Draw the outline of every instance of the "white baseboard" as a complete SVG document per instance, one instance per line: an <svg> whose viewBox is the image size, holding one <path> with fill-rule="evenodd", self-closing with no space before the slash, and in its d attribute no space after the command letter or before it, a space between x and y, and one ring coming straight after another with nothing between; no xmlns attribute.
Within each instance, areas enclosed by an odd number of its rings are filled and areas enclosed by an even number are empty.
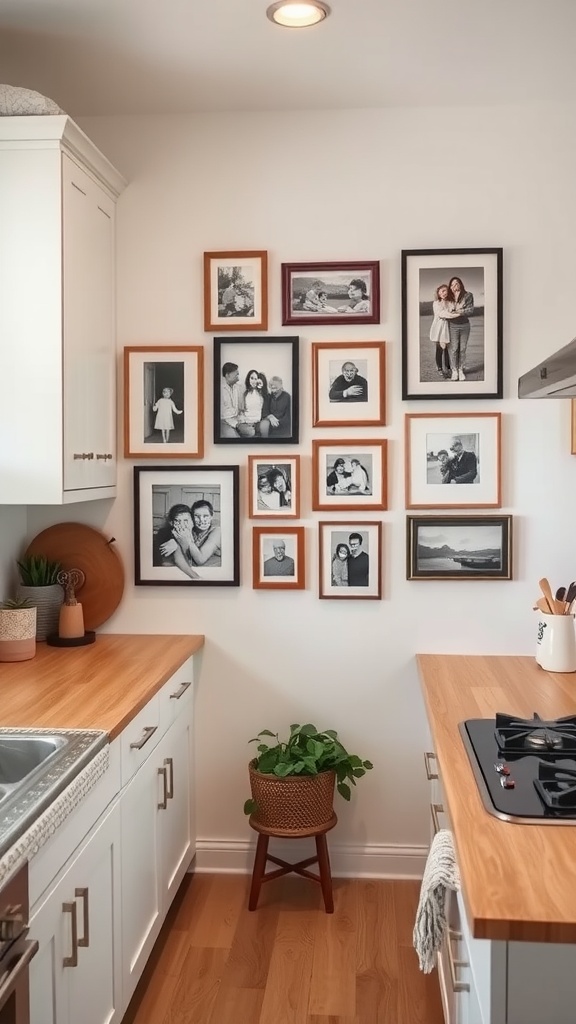
<svg viewBox="0 0 576 1024"><path fill-rule="evenodd" d="M421 878L423 873L428 851L428 847L375 844L364 845L340 844L329 840L328 846L333 877L374 878L392 878L396 879ZM244 840L221 840L199 839L196 844L195 871L209 873L252 873L256 841ZM271 839L270 852L282 859L293 862L314 855L315 849L313 839L291 840Z"/></svg>

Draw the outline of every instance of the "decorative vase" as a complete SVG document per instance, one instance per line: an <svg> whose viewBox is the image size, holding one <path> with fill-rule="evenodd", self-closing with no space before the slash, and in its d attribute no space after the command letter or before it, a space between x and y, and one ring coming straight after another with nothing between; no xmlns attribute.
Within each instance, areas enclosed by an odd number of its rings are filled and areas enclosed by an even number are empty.
<svg viewBox="0 0 576 1024"><path fill-rule="evenodd" d="M27 597L37 610L36 631L36 641L44 641L49 634L57 632L59 619L60 608L64 599L64 589L59 583L40 587L23 585L19 586L19 596Z"/></svg>
<svg viewBox="0 0 576 1024"><path fill-rule="evenodd" d="M0 608L0 662L12 662L29 660L36 655L36 623L37 611L36 607L14 609Z"/></svg>
<svg viewBox="0 0 576 1024"><path fill-rule="evenodd" d="M249 763L249 773L252 798L256 805L256 809L251 816L252 820L278 834L292 835L322 826L330 822L334 815L333 803L336 777L334 771L327 771L311 776L288 776L283 778L257 771L255 759Z"/></svg>

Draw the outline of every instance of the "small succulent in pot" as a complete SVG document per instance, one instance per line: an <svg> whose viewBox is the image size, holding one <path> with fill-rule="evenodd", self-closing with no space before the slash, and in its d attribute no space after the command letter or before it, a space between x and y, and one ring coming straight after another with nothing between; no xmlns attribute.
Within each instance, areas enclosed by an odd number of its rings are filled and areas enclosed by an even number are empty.
<svg viewBox="0 0 576 1024"><path fill-rule="evenodd" d="M36 625L37 609L28 598L20 596L3 601L0 605L0 662L12 662L32 659L36 653Z"/></svg>

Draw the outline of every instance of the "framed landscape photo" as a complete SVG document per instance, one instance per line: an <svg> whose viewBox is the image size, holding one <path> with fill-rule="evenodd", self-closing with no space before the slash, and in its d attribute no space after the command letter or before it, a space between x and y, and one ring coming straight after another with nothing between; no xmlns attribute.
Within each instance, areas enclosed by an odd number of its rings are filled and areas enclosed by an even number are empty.
<svg viewBox="0 0 576 1024"><path fill-rule="evenodd" d="M502 290L503 248L481 248L477 249L402 250L402 399L460 399L503 398L503 370L502 336L503 330Z"/></svg>
<svg viewBox="0 0 576 1024"><path fill-rule="evenodd" d="M202 458L204 450L204 399L203 394L204 372L204 351L202 346L136 346L124 348L124 456L140 458Z"/></svg>
<svg viewBox="0 0 576 1024"><path fill-rule="evenodd" d="M319 597L330 599L382 599L382 556L381 552L382 522L319 522Z"/></svg>
<svg viewBox="0 0 576 1024"><path fill-rule="evenodd" d="M320 440L312 442L313 499L312 508L316 510L379 510L387 508L387 441L378 439L341 440Z"/></svg>
<svg viewBox="0 0 576 1024"><path fill-rule="evenodd" d="M305 589L305 527L273 527L253 527L253 589Z"/></svg>
<svg viewBox="0 0 576 1024"><path fill-rule="evenodd" d="M499 579L512 580L512 515L481 515L476 516L429 516L425 517L407 516L407 579L460 580Z"/></svg>
<svg viewBox="0 0 576 1024"><path fill-rule="evenodd" d="M352 262L330 262L288 263L282 264L282 321L283 325L300 324L372 324L380 322L380 286L379 261L356 261Z"/></svg>
<svg viewBox="0 0 576 1024"><path fill-rule="evenodd" d="M261 338L214 338L214 444L297 444L299 437L299 337L282 336Z"/></svg>
<svg viewBox="0 0 576 1024"><path fill-rule="evenodd" d="M313 404L313 426L373 426L385 424L386 385L385 364L385 342L321 342L312 344Z"/></svg>
<svg viewBox="0 0 576 1024"><path fill-rule="evenodd" d="M237 331L267 330L268 323L267 266L267 251L220 251L204 253L204 330Z"/></svg>
<svg viewBox="0 0 576 1024"><path fill-rule="evenodd" d="M261 519L283 519L300 517L300 456L277 455L273 456L248 455L249 481L248 487L249 505L249 517Z"/></svg>
<svg viewBox="0 0 576 1024"><path fill-rule="evenodd" d="M164 466L134 467L134 512L135 584L154 586L239 586L239 533L238 466Z"/></svg>
<svg viewBox="0 0 576 1024"><path fill-rule="evenodd" d="M410 509L443 508L501 508L501 413L420 413L405 415L405 473L406 507Z"/></svg>

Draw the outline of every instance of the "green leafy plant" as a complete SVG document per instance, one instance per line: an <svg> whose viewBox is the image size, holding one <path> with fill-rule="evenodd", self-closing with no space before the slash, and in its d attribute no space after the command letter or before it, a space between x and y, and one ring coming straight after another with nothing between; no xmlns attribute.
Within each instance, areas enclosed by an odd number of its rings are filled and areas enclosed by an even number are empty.
<svg viewBox="0 0 576 1024"><path fill-rule="evenodd" d="M32 601L26 597L19 597L12 599L7 599L0 604L0 608L4 610L15 610L28 609L34 607Z"/></svg>
<svg viewBox="0 0 576 1024"><path fill-rule="evenodd" d="M38 555L30 555L17 562L20 573L22 585L40 587L52 585L58 582L57 577L62 568L61 563L49 561L46 557Z"/></svg>
<svg viewBox="0 0 576 1024"><path fill-rule="evenodd" d="M294 724L290 726L290 734L287 740L280 740L279 735L265 729L248 742L258 744L258 755L253 766L259 772L283 778L291 776L312 776L327 771L334 771L336 775L336 789L345 800L350 800L352 786L373 767L372 763L348 752L339 739L336 730L319 731L314 724L309 723L304 725ZM255 801L251 799L244 804L244 814L252 814L256 809ZM273 746L262 740L265 736L275 740Z"/></svg>

